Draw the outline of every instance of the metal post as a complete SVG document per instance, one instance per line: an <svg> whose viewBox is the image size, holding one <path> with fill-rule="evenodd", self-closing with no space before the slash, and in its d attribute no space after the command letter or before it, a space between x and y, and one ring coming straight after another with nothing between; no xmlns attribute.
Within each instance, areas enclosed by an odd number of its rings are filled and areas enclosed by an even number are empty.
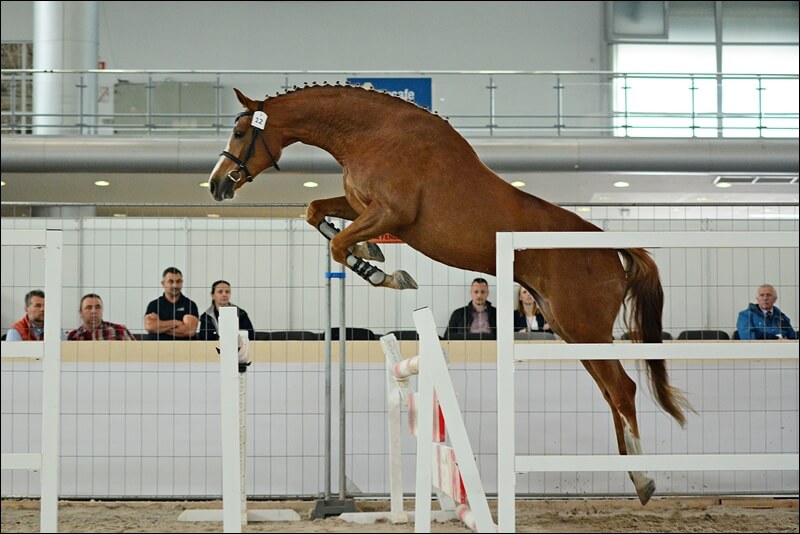
<svg viewBox="0 0 800 534"><path fill-rule="evenodd" d="M152 114L153 98L153 92L154 88L153 83L152 76L148 76L148 82L146 88L146 123L148 133L152 133L154 127Z"/></svg>
<svg viewBox="0 0 800 534"><path fill-rule="evenodd" d="M325 459L325 485L324 500L329 500L331 496L331 448L332 444L331 429L331 389L332 367L331 363L332 355L331 326L332 309L331 288L331 258L330 247L327 247L327 254L326 299L326 307L328 311L326 318L325 333Z"/></svg>
<svg viewBox="0 0 800 534"><path fill-rule="evenodd" d="M216 113L215 122L215 129L217 134L219 135L221 131L221 93L222 87L221 82L219 74L216 78L215 91L215 109Z"/></svg>
<svg viewBox="0 0 800 534"><path fill-rule="evenodd" d="M496 127L495 122L495 91L497 88L493 81L493 77L489 77L489 85L486 87L489 91L489 123L488 125L490 136L493 136L494 128Z"/></svg>
<svg viewBox="0 0 800 534"><path fill-rule="evenodd" d="M346 286L344 266L341 266L340 294L339 359L339 499L344 502L346 495L346 477L345 473L346 461L345 457L346 447L346 392L345 387L346 379L345 375L346 365L346 323L345 319L346 303L346 297L345 290ZM344 229L344 223L342 219L342 229Z"/></svg>
<svg viewBox="0 0 800 534"><path fill-rule="evenodd" d="M557 136L561 136L561 131L564 126L563 121L563 92L564 86L561 81L560 76L557 76L556 83L554 87L556 89L557 103L557 119L556 124Z"/></svg>
<svg viewBox="0 0 800 534"><path fill-rule="evenodd" d="M354 500L346 498L345 454L346 445L345 440L346 407L345 390L345 341L346 337L345 328L345 274L343 266L340 272L331 272L331 265L330 247L328 247L327 255L326 290L326 306L328 310L325 329L325 460L325 491L322 499L317 500L311 514L311 519L324 518L329 516L355 512ZM331 330L332 304L331 299L331 278L341 278L339 345L339 495L337 499L332 499L331 484L331 388L332 369L331 360L332 351ZM342 230L344 227L344 220L341 220Z"/></svg>

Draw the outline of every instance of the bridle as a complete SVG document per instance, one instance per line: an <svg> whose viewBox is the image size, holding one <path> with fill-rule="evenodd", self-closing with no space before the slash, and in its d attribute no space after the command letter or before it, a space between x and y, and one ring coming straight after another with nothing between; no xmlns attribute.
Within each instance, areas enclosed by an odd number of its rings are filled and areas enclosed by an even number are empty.
<svg viewBox="0 0 800 534"><path fill-rule="evenodd" d="M234 183L238 183L243 177L247 182L251 182L254 178L246 166L248 161L254 152L255 144L260 132L263 132L263 127L252 126L252 136L243 160L239 158L227 151L223 150L220 155L228 158L237 164L238 168L228 173L226 179L230 180ZM265 150L272 160L272 165L276 170L281 171L263 136L261 138ZM255 115L256 111L247 111L236 115L235 123L243 116L251 116ZM257 112L262 112L264 103L260 101Z"/></svg>

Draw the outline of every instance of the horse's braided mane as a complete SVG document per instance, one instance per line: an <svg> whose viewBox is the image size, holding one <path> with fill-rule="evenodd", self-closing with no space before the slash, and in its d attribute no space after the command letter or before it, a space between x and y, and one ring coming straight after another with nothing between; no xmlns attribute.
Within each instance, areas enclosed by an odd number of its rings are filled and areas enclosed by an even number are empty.
<svg viewBox="0 0 800 534"><path fill-rule="evenodd" d="M306 84L302 87L294 86L290 89L288 89L281 93L277 93L271 97L267 96L267 98L279 98L291 94L302 93L308 91L310 92L315 90L331 88L336 89L342 89L348 91L361 91L377 95L381 98L390 99L394 101L398 101L405 105L412 106L446 122L448 122L446 118L441 116L414 102L410 102L398 96L392 95L388 91L376 89L368 89L360 85L342 84L337 83L333 85L326 82L319 84L315 82L311 84Z"/></svg>

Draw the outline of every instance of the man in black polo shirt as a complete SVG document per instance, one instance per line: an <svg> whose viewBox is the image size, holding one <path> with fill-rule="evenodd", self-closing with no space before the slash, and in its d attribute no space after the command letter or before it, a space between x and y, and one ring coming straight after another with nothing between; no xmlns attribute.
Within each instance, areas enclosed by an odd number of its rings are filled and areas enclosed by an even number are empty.
<svg viewBox="0 0 800 534"><path fill-rule="evenodd" d="M164 289L164 294L148 304L144 320L145 328L149 334L148 339L153 340L186 340L195 339L199 320L199 313L197 304L182 294L183 279L181 271L175 267L168 267L163 271L161 284Z"/></svg>

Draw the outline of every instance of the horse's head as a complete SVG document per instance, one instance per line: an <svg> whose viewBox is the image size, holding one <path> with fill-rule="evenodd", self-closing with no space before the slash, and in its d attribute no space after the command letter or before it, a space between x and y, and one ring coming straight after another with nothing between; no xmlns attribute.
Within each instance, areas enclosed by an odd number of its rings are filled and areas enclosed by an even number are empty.
<svg viewBox="0 0 800 534"><path fill-rule="evenodd" d="M280 171L277 162L281 154L282 146L277 131L270 124L264 109L266 101L253 101L238 90L234 89L238 99L246 110L237 115L233 132L224 151L220 153L220 157L209 178L209 188L211 194L216 201L232 198L236 190L266 169L273 166Z"/></svg>

